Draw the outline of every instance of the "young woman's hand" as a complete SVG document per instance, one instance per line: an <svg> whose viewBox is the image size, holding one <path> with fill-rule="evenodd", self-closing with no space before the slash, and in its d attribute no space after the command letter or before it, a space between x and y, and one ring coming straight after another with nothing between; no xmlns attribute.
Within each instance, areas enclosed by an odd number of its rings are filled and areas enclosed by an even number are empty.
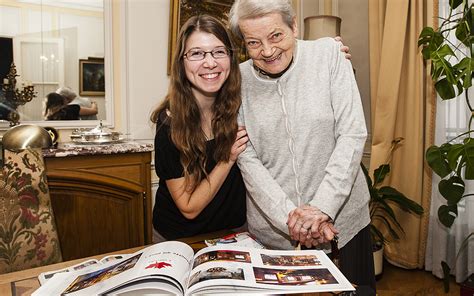
<svg viewBox="0 0 474 296"><path fill-rule="evenodd" d="M91 107L82 107L81 105L79 115L83 116L84 115L96 115L98 112L98 107L96 102L92 102L91 105Z"/></svg>
<svg viewBox="0 0 474 296"><path fill-rule="evenodd" d="M333 38L335 39L335 40L341 43L341 45L340 50L345 54L345 58L351 60L350 48L347 46L343 44L343 42L342 37L338 36L337 36Z"/></svg>
<svg viewBox="0 0 474 296"><path fill-rule="evenodd" d="M248 138L247 133L244 126L239 126L236 138L236 140L231 148L230 159L231 162L235 162L237 159L239 154L244 151L246 147L246 143L248 142Z"/></svg>

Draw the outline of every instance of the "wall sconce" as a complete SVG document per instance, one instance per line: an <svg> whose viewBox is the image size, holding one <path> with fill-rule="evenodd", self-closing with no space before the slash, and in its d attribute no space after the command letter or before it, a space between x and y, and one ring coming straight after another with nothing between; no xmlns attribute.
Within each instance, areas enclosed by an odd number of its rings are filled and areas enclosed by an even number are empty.
<svg viewBox="0 0 474 296"><path fill-rule="evenodd" d="M17 73L16 68L13 62L12 63L9 72L1 85L2 91L0 97L0 114L6 117L1 119L6 119L10 122L10 126L14 126L19 124L20 115L17 110L17 106L23 105L30 101L37 96L37 92L34 91L34 87L31 82L25 83L27 84L22 83L22 89L16 88L17 81L15 77L18 77Z"/></svg>
<svg viewBox="0 0 474 296"><path fill-rule="evenodd" d="M304 35L303 40L313 40L324 37L333 37L340 36L340 29L342 20L339 17L330 15L321 15L317 16L309 16L304 19Z"/></svg>

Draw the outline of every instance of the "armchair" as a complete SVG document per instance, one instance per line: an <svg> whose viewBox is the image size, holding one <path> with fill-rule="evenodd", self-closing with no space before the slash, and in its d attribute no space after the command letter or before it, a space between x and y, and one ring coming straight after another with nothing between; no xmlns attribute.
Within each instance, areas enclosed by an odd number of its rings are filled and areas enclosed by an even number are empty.
<svg viewBox="0 0 474 296"><path fill-rule="evenodd" d="M10 150L4 150L4 165L1 172L0 185L0 274L54 263L62 261L61 252L54 217L52 210L45 170L41 149L37 148L26 148L28 149Z"/></svg>

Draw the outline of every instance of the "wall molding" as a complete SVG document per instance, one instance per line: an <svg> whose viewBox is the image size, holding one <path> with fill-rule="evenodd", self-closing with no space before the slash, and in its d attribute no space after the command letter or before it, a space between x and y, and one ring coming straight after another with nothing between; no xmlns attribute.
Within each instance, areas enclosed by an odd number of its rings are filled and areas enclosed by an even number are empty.
<svg viewBox="0 0 474 296"><path fill-rule="evenodd" d="M121 20L120 21L120 62L121 66L120 77L121 101L121 125L122 132L128 135L131 133L130 122L130 115L128 111L130 104L129 71L129 19L128 10L129 0L125 0L121 2L120 16Z"/></svg>

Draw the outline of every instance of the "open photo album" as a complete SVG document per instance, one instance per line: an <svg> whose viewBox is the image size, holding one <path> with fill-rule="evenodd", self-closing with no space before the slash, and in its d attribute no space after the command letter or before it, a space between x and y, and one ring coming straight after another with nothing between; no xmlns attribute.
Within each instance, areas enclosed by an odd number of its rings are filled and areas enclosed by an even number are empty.
<svg viewBox="0 0 474 296"><path fill-rule="evenodd" d="M313 250L270 250L229 245L218 245L204 248L195 254L190 246L181 242L169 241L150 246L130 255L75 271L62 272L56 273L32 295L126 295L169 294L180 295L224 293L266 293L281 294L354 290L353 287L323 251Z"/></svg>

